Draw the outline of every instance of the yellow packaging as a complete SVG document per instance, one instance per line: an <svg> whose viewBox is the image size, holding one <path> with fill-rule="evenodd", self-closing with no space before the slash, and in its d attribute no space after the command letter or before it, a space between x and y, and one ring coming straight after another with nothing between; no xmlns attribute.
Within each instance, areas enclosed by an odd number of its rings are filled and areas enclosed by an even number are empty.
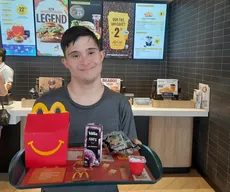
<svg viewBox="0 0 230 192"><path fill-rule="evenodd" d="M110 48L116 50L120 50L125 48L126 40L127 42L129 32L127 31L129 19L129 17L128 13L113 12L109 12L108 18L109 32Z"/></svg>

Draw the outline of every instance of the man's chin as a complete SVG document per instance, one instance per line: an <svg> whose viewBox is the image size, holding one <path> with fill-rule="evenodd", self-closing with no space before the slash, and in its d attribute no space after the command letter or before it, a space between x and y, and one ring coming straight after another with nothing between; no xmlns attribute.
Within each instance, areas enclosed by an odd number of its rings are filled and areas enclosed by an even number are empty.
<svg viewBox="0 0 230 192"><path fill-rule="evenodd" d="M89 84L87 85L92 84L97 81L98 77L93 77L95 78L90 77L92 78L83 78L82 81L84 84Z"/></svg>

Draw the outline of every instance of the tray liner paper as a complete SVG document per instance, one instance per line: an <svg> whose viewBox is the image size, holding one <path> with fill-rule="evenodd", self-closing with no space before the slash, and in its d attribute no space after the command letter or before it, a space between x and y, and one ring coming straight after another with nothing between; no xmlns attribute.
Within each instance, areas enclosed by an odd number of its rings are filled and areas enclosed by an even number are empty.
<svg viewBox="0 0 230 192"><path fill-rule="evenodd" d="M69 148L68 153L68 158L67 165L62 167L54 167L34 168L30 168L26 174L20 186L42 185L51 184L63 184L71 182L82 182L86 181L99 182L103 182L130 181L148 181L155 180L151 173L146 164L141 176L135 176L130 173L129 168L129 161L127 156L109 155L106 149L103 149L103 159L99 167L84 167L83 162L84 164L83 157L83 147L77 148ZM134 155L140 155L136 151Z"/></svg>

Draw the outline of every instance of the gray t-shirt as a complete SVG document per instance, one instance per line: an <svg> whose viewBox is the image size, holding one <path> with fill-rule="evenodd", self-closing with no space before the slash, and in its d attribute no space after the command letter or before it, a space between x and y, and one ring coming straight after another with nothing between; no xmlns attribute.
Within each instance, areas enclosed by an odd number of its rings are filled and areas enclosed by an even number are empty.
<svg viewBox="0 0 230 192"><path fill-rule="evenodd" d="M39 98L36 102L41 102L45 104L49 110L54 102L61 102L65 106L66 110L70 112L70 119L69 142L70 144L79 143L84 143L85 126L89 123L95 123L103 125L103 134L109 133L113 131L123 131L130 139L137 138L136 129L133 114L128 99L124 96L118 93L113 92L109 88L105 87L105 88L102 98L96 103L90 106L82 106L74 102L70 97L66 86L46 93ZM90 191L113 192L118 191L116 186L110 185L108 186L91 186L64 188L48 188L44 190L47 192L52 192L67 191L69 192L73 191L78 192Z"/></svg>

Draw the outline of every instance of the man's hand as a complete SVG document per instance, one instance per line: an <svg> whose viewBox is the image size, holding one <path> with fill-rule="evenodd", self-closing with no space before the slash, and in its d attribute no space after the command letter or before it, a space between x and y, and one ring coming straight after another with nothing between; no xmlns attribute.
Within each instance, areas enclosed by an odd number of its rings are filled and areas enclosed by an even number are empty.
<svg viewBox="0 0 230 192"><path fill-rule="evenodd" d="M139 140L135 138L136 139L132 139L133 143L135 143L137 145L142 145L142 142Z"/></svg>
<svg viewBox="0 0 230 192"><path fill-rule="evenodd" d="M12 88L12 83L8 82L10 83L6 83L5 86L7 90L13 89Z"/></svg>

